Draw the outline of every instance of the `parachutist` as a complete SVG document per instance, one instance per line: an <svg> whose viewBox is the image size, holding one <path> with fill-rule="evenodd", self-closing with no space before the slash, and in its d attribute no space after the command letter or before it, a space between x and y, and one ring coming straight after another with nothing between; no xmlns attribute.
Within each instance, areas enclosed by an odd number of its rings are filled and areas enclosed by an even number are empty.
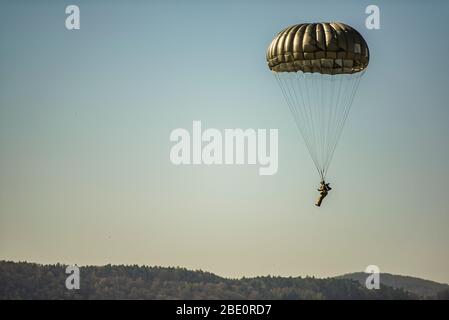
<svg viewBox="0 0 449 320"><path fill-rule="evenodd" d="M317 201L315 205L319 207L320 207L323 200L327 195L330 190L332 190L332 189L329 185L329 183L326 183L323 179L320 183L320 187L316 190L320 192L320 196Z"/></svg>

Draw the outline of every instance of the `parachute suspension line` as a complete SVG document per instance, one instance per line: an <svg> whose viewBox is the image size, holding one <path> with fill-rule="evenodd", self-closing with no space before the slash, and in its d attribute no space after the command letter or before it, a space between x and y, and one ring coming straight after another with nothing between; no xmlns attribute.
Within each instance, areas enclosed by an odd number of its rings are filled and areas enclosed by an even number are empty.
<svg viewBox="0 0 449 320"><path fill-rule="evenodd" d="M328 151L325 163L326 169L326 173L329 163L329 158L331 158L332 150L336 142L336 138L338 131L338 124L343 114L343 110L342 110L344 106L343 100L340 100L341 96L341 92L339 92L339 99L338 99L334 102L336 111L331 125L330 142L328 147ZM345 91L347 87L347 81L342 76L343 88L343 98L345 95Z"/></svg>
<svg viewBox="0 0 449 320"><path fill-rule="evenodd" d="M298 73L293 73L294 77L294 80L292 80L292 84L295 92L297 91L301 99L297 104L298 108L301 112L301 113L300 117L296 120L297 124L304 128L305 135L303 135L303 137L306 142L309 146L308 149L310 149L309 152L312 152L312 148L308 133L306 132L310 132L310 129L307 123L308 122L303 120L306 119L307 117L306 111L304 107L305 103L304 100L303 93L300 88L298 88L299 81L298 78ZM299 123L299 120L302 120L305 122Z"/></svg>
<svg viewBox="0 0 449 320"><path fill-rule="evenodd" d="M303 126L307 129L305 138L312 142L310 142L310 150L309 152L313 161L320 176L321 174L319 167L318 156L316 151L314 147L314 143L316 143L315 134L313 127L313 115L309 97L309 92L302 86L306 84L305 75L302 71L295 73L296 86L301 96L302 100L302 104L301 104L305 117L303 117ZM307 102L306 99L306 93L307 95Z"/></svg>
<svg viewBox="0 0 449 320"><path fill-rule="evenodd" d="M310 133L309 135L310 129L307 125L307 121L304 121L305 117L305 111L302 94L301 90L296 90L298 89L297 82L298 84L297 77L297 73L292 73L290 77L289 82L292 87L292 91L295 93L296 103L294 106L295 107L296 115L295 121L298 127L302 129L301 135L302 134L307 146L310 154L314 152L312 143L310 140ZM315 161L312 156L313 161Z"/></svg>
<svg viewBox="0 0 449 320"><path fill-rule="evenodd" d="M322 114L323 112L321 102L322 97L321 88L321 84L315 73L311 73L312 78L313 88L314 91L312 97L314 97L313 101L315 102L314 107L315 112L317 127L316 125L317 136L317 140L316 144L317 148L317 153L319 157L320 171L320 175L323 179L323 174L322 159L323 155L321 149L322 134L323 134L321 126L322 120Z"/></svg>
<svg viewBox="0 0 449 320"><path fill-rule="evenodd" d="M286 80L282 78L276 72L272 72L275 76L279 86L280 87L286 101L291 113L293 114L294 122L295 120L295 125L297 126L301 133L302 136L303 134L303 128L297 123L297 119L296 115L297 113L291 93L287 84ZM308 144L307 147L309 148Z"/></svg>
<svg viewBox="0 0 449 320"><path fill-rule="evenodd" d="M326 175L351 107L361 78L364 72L352 74L342 74L332 75L317 73L306 73L300 71L296 72L273 72L293 117L321 179L325 180Z"/></svg>
<svg viewBox="0 0 449 320"><path fill-rule="evenodd" d="M290 79L284 79L284 77L280 77L278 73L273 72L275 76L279 86L280 87L289 108L293 116L295 123L301 134L305 142L307 148L316 167L319 173L319 167L315 157L313 155L314 151L311 142L309 138L311 136L306 133L307 128L300 123L300 119L303 118L299 116L299 109L301 111L300 104L293 101L293 96L287 80ZM294 86L292 89L294 90ZM298 100L295 101L298 102Z"/></svg>
<svg viewBox="0 0 449 320"><path fill-rule="evenodd" d="M339 82L338 91L333 93L331 104L332 106L332 115L329 126L328 140L328 144L326 146L326 157L325 161L323 165L326 168L325 173L326 175L330 161L332 148L334 147L335 143L335 138L337 130L336 128L342 112L341 113L342 106L341 108L342 101L341 99L343 91L343 98L347 82L347 78L343 75L337 75Z"/></svg>
<svg viewBox="0 0 449 320"><path fill-rule="evenodd" d="M337 112L339 109L339 105L340 97L342 89L343 81L344 78L341 76L339 77L332 77L332 81L334 81L334 79L338 79L338 88L333 87L332 96L332 97L329 102L331 107L330 115L329 119L327 137L328 135L328 140L326 146L326 150L327 158L326 156L325 166L329 164L329 156L332 145L333 135L332 137L333 129L333 124L334 124Z"/></svg>
<svg viewBox="0 0 449 320"><path fill-rule="evenodd" d="M301 119L303 124L300 124L306 128L306 133L304 139L309 140L310 148L309 152L319 174L319 167L318 156L314 147L315 143L315 138L313 128L313 121L312 114L309 109L310 105L309 101L305 102L304 93L309 93L298 86L305 82L298 78L300 73L295 73L295 79L296 87L300 93L302 98L303 103L300 106L305 116Z"/></svg>
<svg viewBox="0 0 449 320"><path fill-rule="evenodd" d="M330 133L330 126L335 107L335 103L332 103L332 97L334 97L336 92L336 87L337 79L339 79L335 77L331 77L331 86L330 93L331 91L330 97L328 101L326 101L326 104L328 108L328 116L326 128L326 132L325 137L326 137L324 145L325 145L325 155L326 153L325 162L325 166L326 166L328 158L330 147L329 148L331 138ZM325 175L327 171L327 166L324 174ZM341 84L341 77L340 79L340 86ZM338 92L338 96L340 94L339 90Z"/></svg>
<svg viewBox="0 0 449 320"><path fill-rule="evenodd" d="M325 166L326 170L325 169L325 174L327 174L327 171L336 149L339 139L341 135L350 110L361 79L365 71L360 72L355 74L350 75L347 83L352 84L348 88L347 92L343 94L345 98L343 105L343 112L342 117L340 117L335 130L335 134L333 138L333 142L331 145L331 149L328 155Z"/></svg>
<svg viewBox="0 0 449 320"><path fill-rule="evenodd" d="M305 103L304 96L302 90L298 86L299 82L298 77L298 73L293 73L291 81L294 88L295 92L298 92L298 96L300 97L300 101L297 105L297 109L301 110L301 115L296 120L298 126L302 127L304 132L303 137L304 140L308 146L309 153L315 165L317 165L315 155L314 157L313 142L311 139L311 134L310 136L311 129L306 119L308 119L308 115L305 108Z"/></svg>
<svg viewBox="0 0 449 320"><path fill-rule="evenodd" d="M322 120L322 115L323 111L321 105L322 107L322 97L321 86L322 84L313 72L312 74L312 83L314 92L312 96L316 98L313 99L314 103L314 107L316 118L317 128L316 126L317 136L317 140L316 144L317 148L317 153L319 157L319 163L320 167L319 169L321 178L323 178L322 156L323 156L321 148L322 144L322 130L321 126Z"/></svg>
<svg viewBox="0 0 449 320"><path fill-rule="evenodd" d="M305 89L304 91L306 94L307 99L306 106L308 109L310 116L311 138L313 142L312 146L312 150L311 154L314 159L315 164L319 174L322 176L319 163L317 151L315 146L317 145L316 121L316 113L314 107L312 103L313 99L313 92L310 91L313 89L313 83L309 83L307 78L310 74L305 73L301 73L302 77L302 82L304 85Z"/></svg>
<svg viewBox="0 0 449 320"><path fill-rule="evenodd" d="M333 106L336 103L332 101L335 95L334 88L335 88L334 84L333 77L326 75L318 75L319 83L321 91L317 93L319 96L319 103L316 108L320 111L319 117L320 121L320 126L318 129L322 135L319 144L321 157L320 161L321 177L322 180L325 180L326 168L326 160L329 153L329 150L327 146L330 139L329 133L330 131L329 124L332 120Z"/></svg>
<svg viewBox="0 0 449 320"><path fill-rule="evenodd" d="M324 164L325 150L324 148L326 136L325 124L325 120L327 113L327 105L325 100L326 96L326 90L327 84L326 75L323 75L322 78L315 77L319 83L318 88L320 89L319 93L320 99L320 103L319 107L320 113L320 127L319 129L320 135L321 163L323 165ZM325 168L322 165L321 169L321 177L324 181L324 172Z"/></svg>

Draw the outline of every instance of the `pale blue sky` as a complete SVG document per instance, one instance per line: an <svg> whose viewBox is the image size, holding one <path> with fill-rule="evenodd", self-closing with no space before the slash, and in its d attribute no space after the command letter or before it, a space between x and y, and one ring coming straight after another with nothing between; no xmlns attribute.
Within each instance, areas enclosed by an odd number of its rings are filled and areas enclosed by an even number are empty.
<svg viewBox="0 0 449 320"><path fill-rule="evenodd" d="M154 265L178 265L234 277L270 274L330 276L363 269L374 263L383 271L449 282L449 204L447 195L449 151L449 89L448 1L384 1L282 1L195 1L121 2L99 1L3 1L0 5L0 259L87 264L130 263ZM319 179L272 74L265 64L265 49L278 31L291 24L316 21L342 21L358 29L368 42L372 56L327 176L334 188L320 210L313 205ZM257 166L173 166L169 159L170 131L179 127L190 128L193 120L201 120L205 128L279 128L279 170L276 176L259 176ZM78 3L81 11L81 31L65 30L65 6ZM375 2L381 9L381 30L365 29L365 6Z"/></svg>

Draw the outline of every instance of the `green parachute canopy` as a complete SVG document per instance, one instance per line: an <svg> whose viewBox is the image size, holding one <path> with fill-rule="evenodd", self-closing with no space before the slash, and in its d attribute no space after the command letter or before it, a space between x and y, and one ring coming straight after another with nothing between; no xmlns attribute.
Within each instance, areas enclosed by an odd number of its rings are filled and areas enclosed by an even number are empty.
<svg viewBox="0 0 449 320"><path fill-rule="evenodd" d="M369 49L364 39L356 30L349 26L342 23L334 22L336 23L314 23L300 24L288 27L279 33L273 40L267 50L267 59L269 67L272 71L279 72L295 72L299 71L308 72L316 72L324 74L350 74L359 72L363 70L367 67L369 60Z"/></svg>

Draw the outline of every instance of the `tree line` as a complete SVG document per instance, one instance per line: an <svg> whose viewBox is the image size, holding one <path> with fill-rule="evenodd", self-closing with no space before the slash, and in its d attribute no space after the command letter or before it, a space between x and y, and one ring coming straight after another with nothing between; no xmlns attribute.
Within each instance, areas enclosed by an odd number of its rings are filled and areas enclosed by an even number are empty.
<svg viewBox="0 0 449 320"><path fill-rule="evenodd" d="M208 272L200 271L192 271L178 267L155 267L132 265L113 265L80 267L80 290L67 290L65 283L67 277L65 264L43 265L33 263L0 261L0 299L295 299L417 299L418 297L401 289L396 289L383 285L380 290L368 290L357 281L350 279L332 278L322 279L311 277L289 277L267 276L250 278L232 279L223 278Z"/></svg>

